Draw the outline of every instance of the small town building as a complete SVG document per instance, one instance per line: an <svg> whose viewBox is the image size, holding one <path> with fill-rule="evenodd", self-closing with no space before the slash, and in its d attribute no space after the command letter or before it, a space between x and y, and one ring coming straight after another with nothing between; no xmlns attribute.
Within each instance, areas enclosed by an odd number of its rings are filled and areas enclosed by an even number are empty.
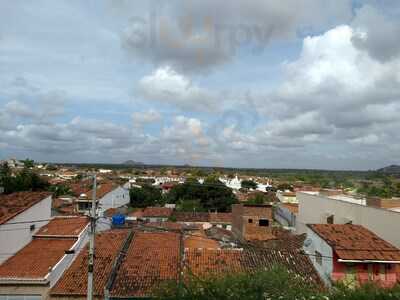
<svg viewBox="0 0 400 300"><path fill-rule="evenodd" d="M308 229L307 224L344 224L349 223L361 225L370 230L385 240L397 247L400 248L400 218L400 213L392 210L350 202L342 199L335 199L330 197L310 194L305 192L297 193L297 197L299 201L299 211L296 220L296 233L306 233Z"/></svg>
<svg viewBox="0 0 400 300"><path fill-rule="evenodd" d="M288 191L277 191L276 195L280 202L285 203L298 203L297 199L296 198L296 192Z"/></svg>
<svg viewBox="0 0 400 300"><path fill-rule="evenodd" d="M371 281L383 287L391 287L395 285L398 279L396 272L397 267L400 263L400 250L378 236L363 226L350 224L309 224L304 249L310 256L315 268L319 273L324 282L329 285L333 282L341 281L350 286L355 286L366 283Z"/></svg>
<svg viewBox="0 0 400 300"><path fill-rule="evenodd" d="M275 238L271 231L271 227L273 220L273 210L272 205L260 205L238 204L234 204L232 207L232 230L235 235L242 241L260 240L267 240Z"/></svg>
<svg viewBox="0 0 400 300"><path fill-rule="evenodd" d="M0 264L15 253L31 241L33 235L51 219L51 212L52 198L51 193L45 192L19 192L6 195L2 193L0 196Z"/></svg>
<svg viewBox="0 0 400 300"><path fill-rule="evenodd" d="M14 255L10 257L0 265L0 295L6 299L46 299L49 290L57 281L78 253L87 240L87 233L89 220L85 217L56 217L43 227L33 236L33 240Z"/></svg>
<svg viewBox="0 0 400 300"><path fill-rule="evenodd" d="M106 182L98 184L96 191L96 202L98 207L97 212L101 217L105 211L111 208L117 208L128 204L130 200L129 195L129 190L122 187L111 182ZM93 189L83 191L75 201L76 211L81 213L90 212L92 204Z"/></svg>
<svg viewBox="0 0 400 300"><path fill-rule="evenodd" d="M296 203L279 203L275 208L274 213L274 217L277 222L283 226L290 227L295 227L296 225L296 217L298 213L298 204Z"/></svg>
<svg viewBox="0 0 400 300"><path fill-rule="evenodd" d="M163 222L168 221L168 220L171 216L173 212L173 209L165 207L147 207L142 211L141 215L141 219L142 219L147 222Z"/></svg>

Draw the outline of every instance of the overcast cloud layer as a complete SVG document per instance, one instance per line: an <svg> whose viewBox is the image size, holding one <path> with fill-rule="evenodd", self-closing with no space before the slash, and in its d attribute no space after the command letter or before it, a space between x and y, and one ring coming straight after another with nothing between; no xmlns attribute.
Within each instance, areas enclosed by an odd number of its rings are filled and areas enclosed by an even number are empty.
<svg viewBox="0 0 400 300"><path fill-rule="evenodd" d="M108 162L117 163L130 159L151 164L185 164L242 167L351 169L372 169L394 163L400 163L400 45L400 3L394 0L380 1L320 0L184 1L113 1L0 1L0 159L11 157L29 157L39 161L76 162Z"/></svg>

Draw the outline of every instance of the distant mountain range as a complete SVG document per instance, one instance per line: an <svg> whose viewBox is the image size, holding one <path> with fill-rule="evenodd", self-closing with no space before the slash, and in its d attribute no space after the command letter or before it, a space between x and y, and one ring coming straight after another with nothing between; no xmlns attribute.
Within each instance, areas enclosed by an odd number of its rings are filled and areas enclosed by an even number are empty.
<svg viewBox="0 0 400 300"><path fill-rule="evenodd" d="M394 174L395 172L396 174L400 173L400 165L391 165L377 170L378 172Z"/></svg>
<svg viewBox="0 0 400 300"><path fill-rule="evenodd" d="M145 164L141 162L137 162L133 160L128 160L122 163L123 165L136 166L140 165L141 166Z"/></svg>

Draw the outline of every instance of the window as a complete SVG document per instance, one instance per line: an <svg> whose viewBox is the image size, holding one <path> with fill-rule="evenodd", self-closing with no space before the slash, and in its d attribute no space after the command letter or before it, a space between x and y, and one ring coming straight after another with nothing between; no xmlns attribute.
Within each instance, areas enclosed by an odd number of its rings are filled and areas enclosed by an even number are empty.
<svg viewBox="0 0 400 300"><path fill-rule="evenodd" d="M253 219L248 219L248 223L253 223Z"/></svg>
<svg viewBox="0 0 400 300"><path fill-rule="evenodd" d="M322 265L322 254L320 252L316 251L315 252L315 256L316 262L320 265Z"/></svg>
<svg viewBox="0 0 400 300"><path fill-rule="evenodd" d="M329 224L334 224L334 215L331 215L327 217L326 223Z"/></svg>
<svg viewBox="0 0 400 300"><path fill-rule="evenodd" d="M259 222L259 226L266 227L270 226L269 225L269 220L267 219L260 219Z"/></svg>
<svg viewBox="0 0 400 300"><path fill-rule="evenodd" d="M35 229L35 224L31 224L30 227L30 231L34 231Z"/></svg>

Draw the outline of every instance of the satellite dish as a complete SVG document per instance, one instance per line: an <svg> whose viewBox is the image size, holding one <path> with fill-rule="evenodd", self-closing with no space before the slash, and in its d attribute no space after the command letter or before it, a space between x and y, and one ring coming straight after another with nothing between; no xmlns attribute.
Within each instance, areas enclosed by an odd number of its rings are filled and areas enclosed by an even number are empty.
<svg viewBox="0 0 400 300"><path fill-rule="evenodd" d="M305 247L309 247L312 243L312 240L309 238L308 238L303 242L305 243L303 243Z"/></svg>

